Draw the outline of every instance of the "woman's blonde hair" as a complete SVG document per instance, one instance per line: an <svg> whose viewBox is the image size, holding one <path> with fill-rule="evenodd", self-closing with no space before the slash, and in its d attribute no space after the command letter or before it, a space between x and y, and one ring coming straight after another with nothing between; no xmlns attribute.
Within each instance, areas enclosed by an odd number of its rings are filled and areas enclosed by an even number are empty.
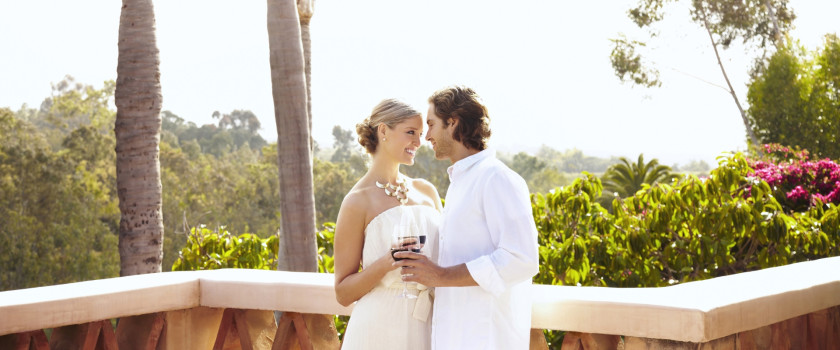
<svg viewBox="0 0 840 350"><path fill-rule="evenodd" d="M371 154L375 153L379 140L377 130L379 125L383 124L392 129L400 123L412 117L422 114L407 104L395 99L385 99L372 109L371 115L362 122L356 125L356 131L359 143Z"/></svg>

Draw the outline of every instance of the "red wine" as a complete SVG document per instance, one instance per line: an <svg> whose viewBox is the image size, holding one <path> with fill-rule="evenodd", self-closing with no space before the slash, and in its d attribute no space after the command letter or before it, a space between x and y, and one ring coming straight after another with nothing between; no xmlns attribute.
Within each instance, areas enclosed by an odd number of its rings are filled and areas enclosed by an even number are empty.
<svg viewBox="0 0 840 350"><path fill-rule="evenodd" d="M416 253L420 253L422 249L416 248L409 249L403 248L392 248L391 251L392 258L396 261L407 259L408 258L396 258L394 255L395 253L405 251L410 251Z"/></svg>

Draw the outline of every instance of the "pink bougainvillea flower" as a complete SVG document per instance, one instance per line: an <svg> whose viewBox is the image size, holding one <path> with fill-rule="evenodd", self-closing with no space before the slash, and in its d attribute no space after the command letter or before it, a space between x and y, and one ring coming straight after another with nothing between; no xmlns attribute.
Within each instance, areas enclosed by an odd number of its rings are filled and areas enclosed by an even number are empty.
<svg viewBox="0 0 840 350"><path fill-rule="evenodd" d="M750 165L753 170L751 175L766 182L775 192L776 199L793 206L792 210L802 210L809 205L817 205L817 202L840 204L840 165L830 159L809 160L810 153L806 150L797 150L777 144L768 144L763 146L768 158L763 160L750 161ZM746 188L752 184L745 184ZM745 194L749 197L749 191Z"/></svg>
<svg viewBox="0 0 840 350"><path fill-rule="evenodd" d="M796 186L796 187L787 193L786 196L789 199L795 201L808 200L810 195L808 191L806 190L801 186Z"/></svg>

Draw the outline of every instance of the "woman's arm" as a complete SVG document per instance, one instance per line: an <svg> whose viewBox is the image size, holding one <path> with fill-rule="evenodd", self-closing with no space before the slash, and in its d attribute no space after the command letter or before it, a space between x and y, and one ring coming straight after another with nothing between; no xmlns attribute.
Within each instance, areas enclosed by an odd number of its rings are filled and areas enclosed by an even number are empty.
<svg viewBox="0 0 840 350"><path fill-rule="evenodd" d="M364 232L367 204L360 195L350 193L343 201L337 218L334 247L335 291L337 300L342 306L347 306L358 300L372 289L382 278L387 272L394 269L392 265L393 260L390 254L385 254L366 269L360 271L364 241Z"/></svg>

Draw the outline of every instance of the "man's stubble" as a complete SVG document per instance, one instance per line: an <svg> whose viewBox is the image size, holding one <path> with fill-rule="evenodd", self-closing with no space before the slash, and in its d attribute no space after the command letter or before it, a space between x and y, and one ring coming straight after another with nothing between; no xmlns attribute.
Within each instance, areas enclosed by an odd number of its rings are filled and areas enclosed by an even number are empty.
<svg viewBox="0 0 840 350"><path fill-rule="evenodd" d="M434 149L435 153L435 157L440 160L449 159L452 154L454 141L452 137L444 130L443 135L440 140L436 140Z"/></svg>

